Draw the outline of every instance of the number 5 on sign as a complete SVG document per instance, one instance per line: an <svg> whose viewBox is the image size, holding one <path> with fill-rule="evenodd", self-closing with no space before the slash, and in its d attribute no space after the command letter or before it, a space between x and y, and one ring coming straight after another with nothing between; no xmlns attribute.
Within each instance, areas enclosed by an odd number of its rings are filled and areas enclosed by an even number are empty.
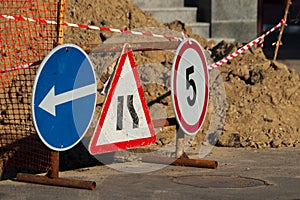
<svg viewBox="0 0 300 200"><path fill-rule="evenodd" d="M173 108L178 122L181 128L186 134L191 135L195 135L200 129L204 121L207 109L208 102L209 96L209 81L207 64L205 56L203 51L201 47L197 41L193 39L185 39L181 43L177 49L173 64L172 71L172 78L171 88Z"/></svg>

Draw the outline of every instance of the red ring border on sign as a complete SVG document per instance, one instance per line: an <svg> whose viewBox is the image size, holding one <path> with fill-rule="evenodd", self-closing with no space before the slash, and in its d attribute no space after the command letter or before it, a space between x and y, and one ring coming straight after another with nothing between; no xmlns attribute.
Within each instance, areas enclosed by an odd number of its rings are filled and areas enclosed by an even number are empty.
<svg viewBox="0 0 300 200"><path fill-rule="evenodd" d="M204 121L207 109L208 102L209 98L209 88L208 86L209 84L208 69L205 56L201 47L196 40L189 38L182 41L182 42L179 46L176 52L176 57L174 58L175 64L173 68L172 77L172 88L171 92L172 94L173 106L177 120L180 126L186 134L191 135L195 135L200 129ZM177 88L177 83L176 83L179 64L183 54L188 48L193 48L198 54L202 62L204 70L205 84L205 97L202 109L202 112L199 118L196 123L191 125L186 122L182 115L182 112L178 103L178 100L176 92Z"/></svg>

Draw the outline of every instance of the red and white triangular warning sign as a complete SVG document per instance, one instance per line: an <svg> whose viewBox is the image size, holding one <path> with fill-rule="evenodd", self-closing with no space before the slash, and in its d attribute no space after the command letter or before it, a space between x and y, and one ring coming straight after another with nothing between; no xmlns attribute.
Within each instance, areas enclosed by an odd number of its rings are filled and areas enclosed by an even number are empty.
<svg viewBox="0 0 300 200"><path fill-rule="evenodd" d="M89 152L93 155L102 153L128 149L131 148L149 145L156 141L156 137L147 105L136 65L134 59L132 51L127 50L127 45L125 45L120 58L109 88L98 123L89 146Z"/></svg>

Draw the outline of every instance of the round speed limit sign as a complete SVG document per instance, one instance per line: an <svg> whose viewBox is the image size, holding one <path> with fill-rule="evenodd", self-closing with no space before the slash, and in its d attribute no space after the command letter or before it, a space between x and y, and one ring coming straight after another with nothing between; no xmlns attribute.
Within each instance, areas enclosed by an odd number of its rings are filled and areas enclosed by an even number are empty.
<svg viewBox="0 0 300 200"><path fill-rule="evenodd" d="M177 49L175 57L173 62L171 90L173 107L177 120L181 128L186 134L191 135L195 135L200 129L204 121L207 109L208 102L209 96L209 84L208 69L206 59L203 51L199 43L195 40L190 38L182 41Z"/></svg>

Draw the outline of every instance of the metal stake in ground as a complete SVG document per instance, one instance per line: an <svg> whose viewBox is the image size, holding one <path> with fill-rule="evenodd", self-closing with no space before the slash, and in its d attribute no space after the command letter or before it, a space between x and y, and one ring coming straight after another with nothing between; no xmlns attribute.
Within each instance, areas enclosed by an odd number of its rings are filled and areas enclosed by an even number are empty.
<svg viewBox="0 0 300 200"><path fill-rule="evenodd" d="M282 26L281 27L280 33L279 34L278 39L275 45L276 45L275 51L274 54L273 62L275 62L276 61L279 49L279 47L282 43L281 40L283 33L285 27L288 14L289 9L291 4L292 4L292 1L290 0L288 0L286 6L284 18L284 22Z"/></svg>

